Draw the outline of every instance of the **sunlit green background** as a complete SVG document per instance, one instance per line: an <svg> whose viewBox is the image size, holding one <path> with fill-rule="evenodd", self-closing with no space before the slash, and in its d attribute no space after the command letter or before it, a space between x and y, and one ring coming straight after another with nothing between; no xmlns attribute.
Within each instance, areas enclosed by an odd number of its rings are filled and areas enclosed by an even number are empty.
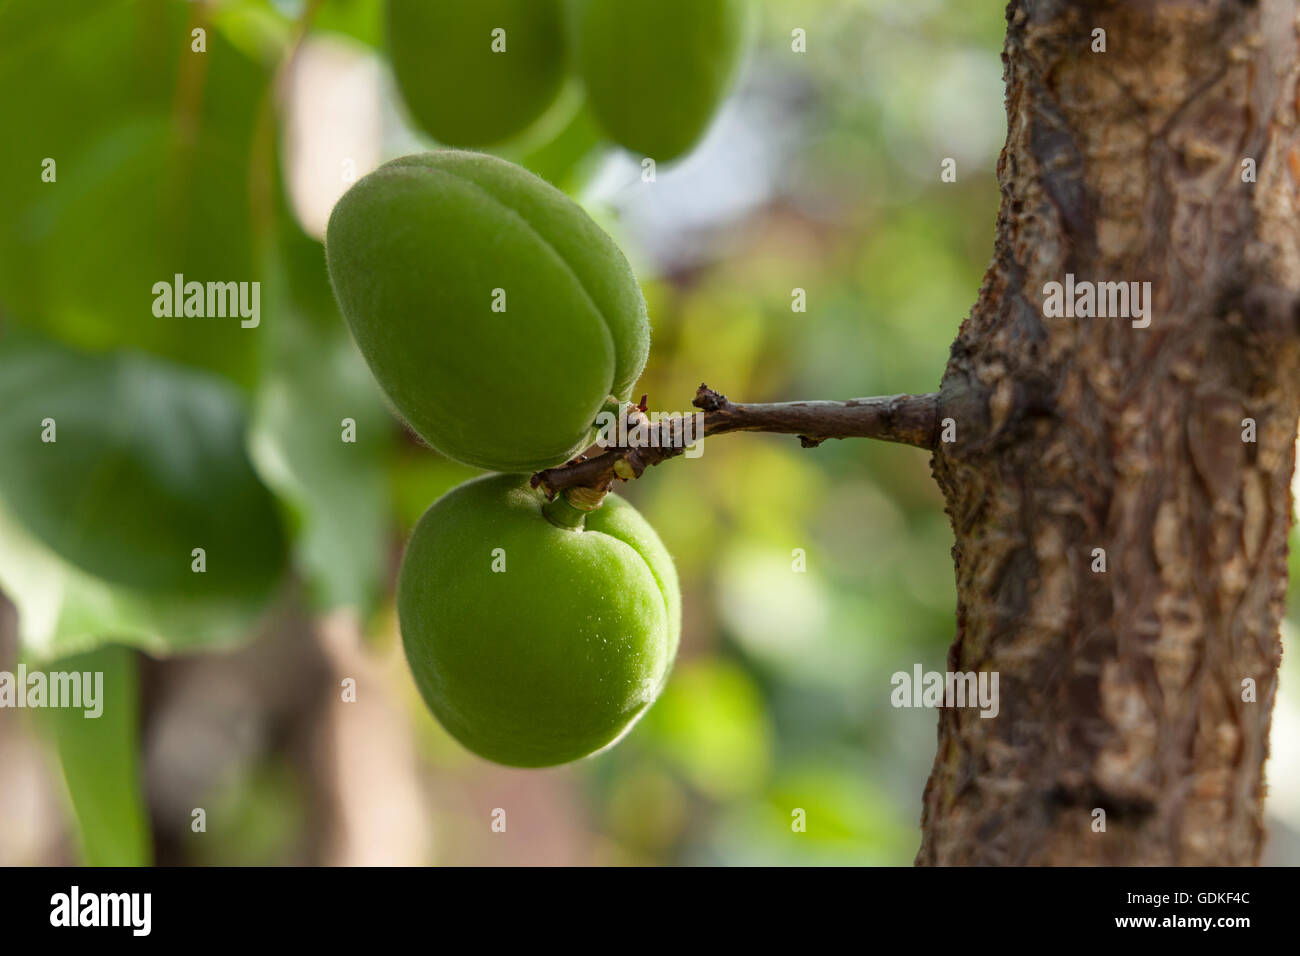
<svg viewBox="0 0 1300 956"><path fill-rule="evenodd" d="M684 588L685 626L680 660L663 697L627 739L610 752L564 768L526 772L495 767L463 752L423 709L399 650L391 587L405 534L430 502L473 473L418 444L387 411L336 314L323 269L322 223L346 183L389 157L434 145L405 120L383 58L379 6L374 0L0 0L0 477L22 475L57 377L24 376L29 348L77 350L100 358L131 349L173 363L187 375L218 376L233 413L242 412L252 497L271 495L288 537L288 570L269 596L155 599L100 580L33 534L32 516L11 496L0 499L0 670L21 659L51 669L78 651L118 688L104 724L0 709L0 863L910 864L919 843L919 802L935 748L936 713L890 707L891 675L919 664L940 671L953 635L955 592L943 504L917 449L837 440L802 450L795 439L756 434L706 440L703 456L658 467L623 492L643 510L675 556ZM623 245L643 282L655 333L645 379L651 408L683 412L701 381L739 401L848 397L935 389L993 250L997 161L1005 130L1000 63L1003 7L963 0L755 0L760 29L742 76L706 140L677 165L642 182L640 159L592 141L572 89L534 129L498 152L533 167L576 197ZM1289 660L1273 736L1270 861L1300 860L1300 706L1291 689L1297 666ZM154 318L150 286L180 271L192 278L262 282L262 325L243 331L234 320ZM232 546L275 555L273 526L250 531ZM145 400L168 405L213 382L183 380ZM144 524L162 540L177 530L164 510ZM181 436L164 433L150 454L164 461ZM339 442L339 421L357 421L359 443ZM191 29L206 29L207 53L190 53ZM57 158L57 182L42 183L40 162ZM957 182L940 182L941 163L956 160ZM792 30L806 31L807 53L791 51ZM72 355L51 362L79 382ZM794 289L806 293L805 312L792 310ZM794 832L794 811L803 810L807 832ZM345 681L355 681L356 701L344 702Z"/></svg>

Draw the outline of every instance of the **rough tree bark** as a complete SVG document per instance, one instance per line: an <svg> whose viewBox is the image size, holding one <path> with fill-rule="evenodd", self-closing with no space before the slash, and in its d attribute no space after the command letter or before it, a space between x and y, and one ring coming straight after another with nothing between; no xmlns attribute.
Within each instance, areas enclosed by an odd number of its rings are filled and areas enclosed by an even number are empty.
<svg viewBox="0 0 1300 956"><path fill-rule="evenodd" d="M999 671L1001 712L983 720L973 708L940 711L938 752L925 794L920 864L1251 864L1262 845L1263 765L1277 680L1300 385L1300 138L1297 134L1297 0L1012 0L1004 55L1009 133L999 166L1002 200L995 254L976 305L958 332L940 394L940 415L956 422L957 442L936 444L933 468L953 524L959 607L949 669ZM1044 286L1069 274L1086 281L1151 281L1154 309L1148 329L1119 318L1045 318ZM1106 53L1092 52L1095 28L1106 30ZM1094 807L1106 810L1106 832L1093 832ZM1245 159L1255 160L1258 182L1242 182ZM1255 443L1242 440L1247 417L1258 423ZM1106 571L1094 571L1093 548L1105 549ZM1242 701L1246 677L1257 685L1255 702Z"/></svg>

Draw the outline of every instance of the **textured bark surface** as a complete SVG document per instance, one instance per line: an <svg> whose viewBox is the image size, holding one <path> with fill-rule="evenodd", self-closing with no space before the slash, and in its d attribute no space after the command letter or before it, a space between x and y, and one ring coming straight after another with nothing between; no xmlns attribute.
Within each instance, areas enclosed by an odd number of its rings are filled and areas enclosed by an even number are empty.
<svg viewBox="0 0 1300 956"><path fill-rule="evenodd" d="M1262 848L1263 765L1277 680L1300 380L1300 138L1297 134L1298 0L1012 0L1004 55L1009 133L999 166L1002 200L995 254L977 304L959 332L941 389L940 414L956 422L957 441L938 446L933 464L954 527L959 608L950 671L999 671L1001 714L983 720L975 709L941 709L938 753L925 794L920 864L1251 864ZM1148 329L1121 318L1046 318L1043 286L1068 274L1090 281L1151 281L1154 306ZM1092 53L1094 28L1106 29L1107 53ZM1257 442L1241 440L1246 417L1257 422ZM1257 183L1241 181L1246 158L1256 161ZM1093 548L1105 548L1106 572L1093 571ZM1106 832L1093 832L1094 808L1106 811ZM1241 700L1246 677L1257 685L1254 703Z"/></svg>

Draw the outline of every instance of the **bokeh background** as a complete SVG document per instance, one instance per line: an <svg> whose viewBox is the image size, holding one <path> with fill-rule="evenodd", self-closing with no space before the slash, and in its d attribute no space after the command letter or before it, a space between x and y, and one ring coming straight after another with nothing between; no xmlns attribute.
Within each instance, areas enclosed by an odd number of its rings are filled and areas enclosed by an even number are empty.
<svg viewBox="0 0 1300 956"><path fill-rule="evenodd" d="M683 649L666 693L622 744L599 757L547 771L509 771L466 754L429 716L407 674L391 592L404 536L433 499L474 473L420 445L387 410L332 305L320 242L329 209L350 181L392 156L437 146L409 124L385 60L377 0L118 0L0 0L0 640L0 667L104 668L114 701L103 722L0 709L0 863L147 862L174 864L910 864L919 843L920 797L935 750L936 713L890 707L893 672L943 669L955 621L950 531L923 452L878 443L833 441L806 451L794 439L757 434L707 440L702 458L670 462L625 489L674 553L685 594ZM734 91L698 149L643 183L639 158L597 140L574 88L530 131L496 151L547 176L580 201L622 244L643 283L655 334L643 385L653 409L685 412L700 381L742 401L831 398L934 390L991 255L1002 139L1001 4L945 0L755 0L759 29ZM212 439L239 464L219 489L196 481L179 498L269 501L278 520L225 531L230 546L283 564L261 593L154 596L79 558L76 542L43 539L31 491L80 478L95 465L64 460L54 479L35 466L34 424L44 401L103 434L107 458L134 442L142 459L164 463L204 425L203 414L156 414L144 440L121 424L122 409L199 408L240 422L236 435ZM1269 863L1300 863L1300 672L1286 659L1269 760ZM150 286L179 272L192 278L262 282L262 323L253 331L228 320L154 318ZM119 566L180 533L190 513L165 503L115 531ZM53 500L75 530L79 496ZM338 441L343 417L358 422L357 444ZM41 182L43 158L57 159L57 181ZM1292 644L1299 606L1293 600L1283 639ZM940 182L940 164L955 159L957 182ZM791 51L793 29L806 30L807 53ZM807 832L792 832L793 809L807 811ZM193 29L205 29L206 53L191 52ZM805 290L807 311L792 311L793 290Z"/></svg>

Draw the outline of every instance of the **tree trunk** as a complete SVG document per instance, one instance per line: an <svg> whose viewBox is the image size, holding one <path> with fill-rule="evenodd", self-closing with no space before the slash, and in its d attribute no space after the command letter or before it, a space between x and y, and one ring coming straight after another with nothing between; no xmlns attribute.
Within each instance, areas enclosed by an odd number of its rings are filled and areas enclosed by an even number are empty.
<svg viewBox="0 0 1300 956"><path fill-rule="evenodd" d="M1297 133L1298 0L1012 0L1004 55L1009 132L998 170L1002 194L995 254L977 303L958 334L940 393L940 418L951 418L957 435L937 446L933 465L952 522L959 602L949 670L998 672L1001 713L989 720L970 707L940 710L938 753L925 793L920 864L1251 864L1262 846L1263 769L1279 662L1300 386L1300 137ZM1124 318L1049 317L1044 286L1069 274L1078 282L1150 282L1150 326ZM1097 28L1105 30L1106 52L1093 52Z"/></svg>

